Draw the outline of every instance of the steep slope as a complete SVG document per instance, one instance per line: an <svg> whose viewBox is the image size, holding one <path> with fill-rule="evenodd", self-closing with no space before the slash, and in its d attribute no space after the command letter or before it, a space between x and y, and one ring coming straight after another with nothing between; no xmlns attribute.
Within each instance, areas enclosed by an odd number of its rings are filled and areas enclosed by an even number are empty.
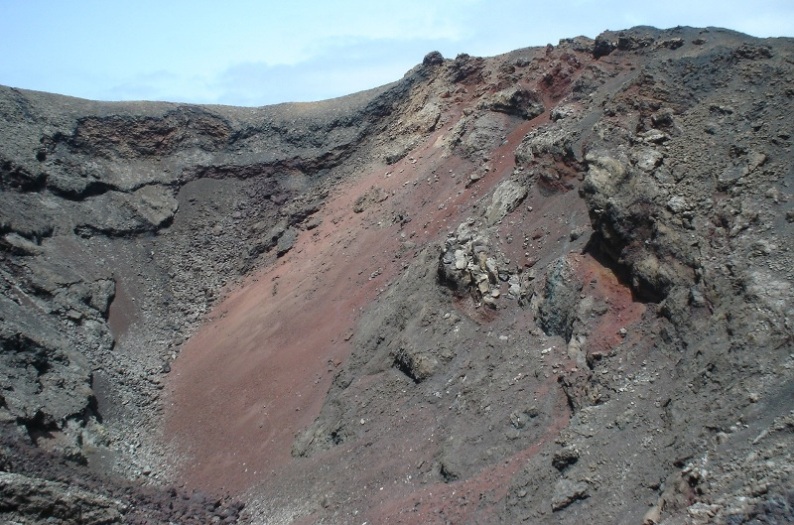
<svg viewBox="0 0 794 525"><path fill-rule="evenodd" d="M189 335L224 284L287 251L334 181L324 173L344 161L411 82L325 103L277 106L253 110L221 107L205 108L167 104L102 104L3 87L0 216L3 284L0 331L4 380L1 406L4 441L14 448L20 439L36 446L39 452L65 458L98 472L116 472L133 479L166 482L174 477L163 466L166 456L159 435L163 380L184 338ZM72 478L71 471L42 467L38 452L29 455L7 452L3 464L16 473Z"/></svg>
<svg viewBox="0 0 794 525"><path fill-rule="evenodd" d="M792 282L791 119L794 42L788 39L759 40L721 29L634 29L481 59L462 55L451 61L433 53L395 85L333 101L252 109L145 104L100 104L5 88L2 106L2 363L10 382L3 389L4 494L31 492L31 482L60 495L58 482L82 475L85 494L74 497L105 520L250 521L256 523L787 523L794 520ZM133 504L121 480L102 490L91 478L110 471L153 486ZM18 520L46 512L7 496L1 510Z"/></svg>

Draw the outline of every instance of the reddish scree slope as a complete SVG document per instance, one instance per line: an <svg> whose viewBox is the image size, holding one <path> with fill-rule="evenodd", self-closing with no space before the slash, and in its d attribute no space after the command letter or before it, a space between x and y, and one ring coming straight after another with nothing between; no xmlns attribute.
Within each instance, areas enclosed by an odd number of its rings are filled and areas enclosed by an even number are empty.
<svg viewBox="0 0 794 525"><path fill-rule="evenodd" d="M422 159L421 165L406 159L393 166L373 166L357 180L340 186L318 214L323 221L317 229L302 232L294 248L274 266L252 275L213 310L208 323L185 346L173 368L168 433L186 442L191 459L185 463L185 478L189 485L215 490L241 491L271 470L289 463L293 437L315 419L329 386L333 371L350 353L349 339L358 314L402 268L393 258L401 243L397 225L380 226L369 223L370 215L352 213L354 201L374 185L400 193L401 204L417 225L426 226L416 234L417 245L426 243L462 220L477 191L484 192L501 179L498 173L513 169L512 155L499 155L495 168L497 175L484 179L477 189L458 193L460 187L452 177L443 178L430 189L426 183L404 189L406 178L424 180L431 171L449 171L451 164L459 167L460 159L441 159L441 150L433 145L442 132L437 132L412 157ZM516 129L502 149L513 149L528 130L526 125ZM374 280L369 277L380 268L382 273Z"/></svg>
<svg viewBox="0 0 794 525"><path fill-rule="evenodd" d="M548 111L536 119L515 125L498 148L490 152L491 173L468 189L462 183L474 167L461 157L444 155L442 140L450 125L434 132L408 157L391 166L372 164L356 178L339 185L317 215L323 223L314 230L301 232L294 248L274 265L250 276L212 311L208 322L184 347L170 377L166 433L184 454L180 476L188 487L218 493L240 494L255 486L259 492L279 491L323 468L343 468L353 450L349 445L340 446L319 457L294 459L290 452L295 436L318 416L335 371L351 352L350 340L358 316L402 270L404 262L395 256L403 244L399 225L392 224L378 204L364 213L353 213L353 202L375 185L389 192L388 208L404 210L413 221L406 229L418 247L441 240L471 213L475 204L513 171L515 149L529 130L548 121ZM430 516L444 515L450 519L461 519L474 511L483 517L482 504L466 506L487 494L491 503L503 500L509 480L524 461L568 423L569 409L560 395L557 416L540 442L454 486L441 483L365 495L370 508L361 515L383 523L426 523ZM536 212L515 213L503 229L519 231L545 230L550 239L567 235L571 226L559 218L578 216L578 223L586 223L586 209L574 190L548 198L534 190L525 202ZM631 294L611 275L601 275L599 293L627 313L620 326L639 320L643 306L632 303ZM404 431L414 436L414 443L433 442L431 414L415 412ZM392 469L396 476L411 459L376 456L358 460L374 471ZM608 271L585 254L572 262L583 276ZM400 455L420 452L397 442L379 444L378 451ZM346 482L366 487L378 477L362 472L346 477ZM520 243L504 250L518 261L524 255ZM460 118L465 99L447 115L453 123ZM539 387L538 392L558 389L554 376ZM312 524L311 512L296 511L292 523L302 515ZM615 327L604 327L604 339L614 337ZM552 245L547 253L535 253L541 259L560 249ZM307 500L316 500L318 495L307 495Z"/></svg>

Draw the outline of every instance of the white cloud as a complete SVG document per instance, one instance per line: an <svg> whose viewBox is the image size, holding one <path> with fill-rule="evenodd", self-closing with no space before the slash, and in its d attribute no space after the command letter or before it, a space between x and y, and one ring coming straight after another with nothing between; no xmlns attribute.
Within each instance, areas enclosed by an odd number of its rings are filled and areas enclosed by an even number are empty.
<svg viewBox="0 0 794 525"><path fill-rule="evenodd" d="M421 61L425 53L435 48L435 42L419 41L403 43L383 40L343 39L328 44L320 54L300 64L273 66L263 62L246 62L233 65L215 77L212 84L219 93L216 102L256 105L286 101L310 101L339 96L382 85L399 79L408 70Z"/></svg>
<svg viewBox="0 0 794 525"><path fill-rule="evenodd" d="M327 52L329 46L346 41L358 42L362 40L401 42L426 39L456 41L466 36L466 29L461 19L461 13L451 1L430 2L415 0L368 2L356 2L348 0L344 2L293 2L280 7L273 18L267 19L259 31L244 35L242 48L233 54L239 62L262 62L271 66L284 65L294 65L311 60Z"/></svg>

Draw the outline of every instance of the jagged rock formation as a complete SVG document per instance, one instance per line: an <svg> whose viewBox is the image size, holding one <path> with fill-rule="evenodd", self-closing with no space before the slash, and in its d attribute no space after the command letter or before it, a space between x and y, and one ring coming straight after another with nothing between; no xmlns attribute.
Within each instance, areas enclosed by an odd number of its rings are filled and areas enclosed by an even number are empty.
<svg viewBox="0 0 794 525"><path fill-rule="evenodd" d="M1 427L0 512L17 523L62 522L445 523L786 523L794 521L793 308L791 115L794 42L789 39L758 40L725 30L635 28L484 59L461 55L450 61L435 52L393 85L331 101L251 109L160 104L104 104L6 88L0 91L0 264Z"/></svg>

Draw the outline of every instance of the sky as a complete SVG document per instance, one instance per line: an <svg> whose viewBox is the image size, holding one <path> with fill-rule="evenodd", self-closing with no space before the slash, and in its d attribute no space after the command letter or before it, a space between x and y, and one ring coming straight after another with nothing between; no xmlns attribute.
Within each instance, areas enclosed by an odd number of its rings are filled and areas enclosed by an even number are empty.
<svg viewBox="0 0 794 525"><path fill-rule="evenodd" d="M463 52L476 56L491 56L524 47L557 43L562 38L584 35L593 38L601 32L645 25L666 28L680 25L725 27L760 37L794 36L794 0L666 0L662 1L588 0L314 0L225 0L0 0L0 84L99 100L164 100L178 102L256 106L292 101L308 101L332 98L396 81L434 49L450 59Z"/></svg>

